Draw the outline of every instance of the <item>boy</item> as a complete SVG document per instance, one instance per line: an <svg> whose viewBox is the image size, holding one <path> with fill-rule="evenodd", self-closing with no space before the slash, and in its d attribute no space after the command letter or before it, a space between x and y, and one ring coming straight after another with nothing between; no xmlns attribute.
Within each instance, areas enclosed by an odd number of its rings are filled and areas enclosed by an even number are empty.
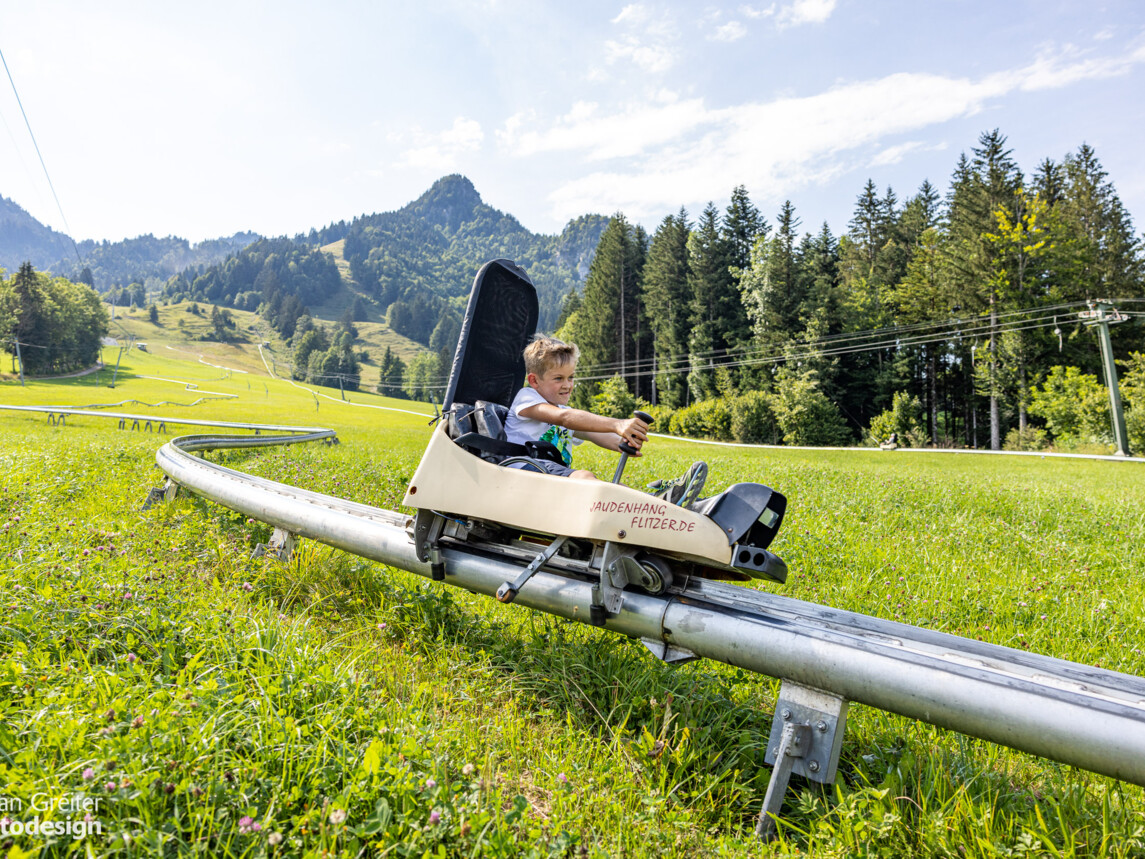
<svg viewBox="0 0 1145 859"><path fill-rule="evenodd" d="M577 346L539 335L524 351L528 386L519 390L510 406L505 428L507 440L519 444L529 441L548 442L556 446L564 460L564 465L544 460L536 460L550 474L584 479L597 479L593 472L571 468L572 447L584 440L589 440L604 448L619 452L620 442L626 441L638 451L647 437L648 425L638 418L615 419L568 407L568 403L575 381L575 368L580 355Z"/></svg>
<svg viewBox="0 0 1145 859"><path fill-rule="evenodd" d="M507 441L521 444L530 441L550 442L560 451L564 464L539 459L534 462L551 474L582 479L597 479L593 472L571 468L571 447L587 439L608 450L619 451L620 442L626 442L638 451L647 439L648 424L638 418L618 419L570 408L568 403L575 381L575 372L579 354L578 346L539 335L524 351L528 386L519 390L510 406L505 425ZM695 463L682 479L659 483L658 494L670 502L690 506L702 488L707 469L705 463Z"/></svg>

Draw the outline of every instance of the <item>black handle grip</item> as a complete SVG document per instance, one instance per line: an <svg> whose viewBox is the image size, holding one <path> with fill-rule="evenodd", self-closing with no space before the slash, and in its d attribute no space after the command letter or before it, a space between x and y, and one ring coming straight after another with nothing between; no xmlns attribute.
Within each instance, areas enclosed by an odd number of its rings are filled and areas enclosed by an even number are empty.
<svg viewBox="0 0 1145 859"><path fill-rule="evenodd" d="M626 442L620 442L618 445L618 449L623 453L629 455L636 455L638 450Z"/></svg>
<svg viewBox="0 0 1145 859"><path fill-rule="evenodd" d="M651 425L654 420L652 416L645 412L638 410L634 412L634 416L638 418L647 424Z"/></svg>

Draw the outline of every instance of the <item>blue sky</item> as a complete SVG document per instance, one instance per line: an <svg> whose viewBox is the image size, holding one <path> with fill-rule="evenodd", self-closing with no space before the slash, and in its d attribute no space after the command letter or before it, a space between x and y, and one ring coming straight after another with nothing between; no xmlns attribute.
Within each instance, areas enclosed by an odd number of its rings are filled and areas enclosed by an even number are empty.
<svg viewBox="0 0 1145 859"><path fill-rule="evenodd" d="M147 232L199 240L249 229L268 235L291 234L357 215L400 208L447 172L465 173L489 204L516 215L528 229L553 234L577 214L622 212L649 229L684 205L695 218L709 199L723 208L734 185L743 184L768 219L790 198L807 231L827 221L836 235L845 231L858 194L868 178L907 199L926 178L944 192L955 163L985 129L1000 128L1027 173L1046 157L1059 159L1085 141L1094 147L1139 230L1145 227L1145 2L1057 0L785 0L727 3L504 0L419 2L71 2L0 0L0 43L74 237L117 240ZM47 224L65 230L6 77L0 80L0 191Z"/></svg>

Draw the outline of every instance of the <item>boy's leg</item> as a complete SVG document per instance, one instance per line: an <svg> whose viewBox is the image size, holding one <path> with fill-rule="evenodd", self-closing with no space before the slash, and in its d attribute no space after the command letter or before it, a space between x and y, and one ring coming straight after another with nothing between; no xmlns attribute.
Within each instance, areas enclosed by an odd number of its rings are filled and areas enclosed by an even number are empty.
<svg viewBox="0 0 1145 859"><path fill-rule="evenodd" d="M595 475L590 472L575 470L568 466L545 459L541 459L519 456L521 457L511 457L502 461L502 467L522 469L550 474L565 477L581 477L588 475L595 479Z"/></svg>

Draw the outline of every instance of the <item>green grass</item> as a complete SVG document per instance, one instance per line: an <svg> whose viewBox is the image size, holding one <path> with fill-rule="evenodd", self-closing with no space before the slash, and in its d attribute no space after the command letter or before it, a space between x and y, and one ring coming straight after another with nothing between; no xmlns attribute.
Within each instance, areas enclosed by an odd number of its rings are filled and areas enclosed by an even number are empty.
<svg viewBox="0 0 1145 859"><path fill-rule="evenodd" d="M304 541L289 564L249 556L271 529L193 496L139 510L149 488L162 482L153 455L166 436L117 429L114 420L70 418L66 427L49 426L45 417L0 412L0 798L89 796L104 831L80 841L21 837L0 844L10 855L90 855L687 856L1145 856L1143 789L853 704L835 788L792 781L779 842L762 847L751 834L770 771L762 762L778 681L707 661L669 668L626 639L476 596ZM732 449L657 438L627 472L631 485L680 472L696 456L710 461L710 487L757 479L787 493L790 511L774 548L791 567L789 596L1144 676L1145 479L1138 464L1024 458ZM262 376L221 372L172 349L126 355L114 392L90 378L0 387L0 401L13 404L190 403L205 391L235 396L194 405L118 405L120 412L336 427L343 443L213 455L244 471L395 509L430 432L423 417L368 406L430 411L428 406L355 393L350 406ZM604 451L582 451L577 462L610 475L616 459ZM193 381L197 390L145 376Z"/></svg>
<svg viewBox="0 0 1145 859"><path fill-rule="evenodd" d="M269 364L273 358L277 363L276 375L286 376L291 359L291 347L256 313L227 308L237 327L230 331L231 340L227 343L200 339L212 330L210 320L211 304L199 301L200 315L192 314L189 309L194 302L185 301L175 304L158 306L159 324L150 322L147 309L118 310L109 334L126 343L131 334L153 355L170 357L182 361L198 362L200 357L209 363L265 375L264 363L258 347L264 341L270 345L263 350ZM370 305L368 321L355 323L359 335L355 345L355 351L366 350L370 361L361 365L362 389L375 390L379 377L379 365L387 347L406 363L416 355L427 351L426 347L393 331ZM325 304L312 310L331 332L354 296L349 291L342 291ZM104 361L110 365L100 376L101 383L107 384L116 361L118 349L104 349ZM10 374L0 374L0 379L19 378Z"/></svg>

